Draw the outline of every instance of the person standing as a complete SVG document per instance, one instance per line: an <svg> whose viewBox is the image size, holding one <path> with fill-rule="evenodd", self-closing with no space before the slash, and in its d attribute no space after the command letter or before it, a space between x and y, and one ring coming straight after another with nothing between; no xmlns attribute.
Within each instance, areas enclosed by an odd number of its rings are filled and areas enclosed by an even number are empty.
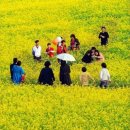
<svg viewBox="0 0 130 130"><path fill-rule="evenodd" d="M48 67L51 65L50 61L46 61L44 65L46 67L42 69L39 76L38 81L38 83L43 84L53 85L53 83L55 80L55 79L52 69Z"/></svg>
<svg viewBox="0 0 130 130"><path fill-rule="evenodd" d="M67 48L65 42L65 40L62 40L61 43L62 49L62 53L67 53Z"/></svg>
<svg viewBox="0 0 130 130"><path fill-rule="evenodd" d="M54 57L54 49L55 48L51 47L51 43L49 43L48 42L46 51L47 55L51 58Z"/></svg>
<svg viewBox="0 0 130 130"><path fill-rule="evenodd" d="M66 62L66 61L61 60L60 73L60 78L61 84L67 85L70 86L72 82L71 81L70 74L71 70L70 72L70 67Z"/></svg>
<svg viewBox="0 0 130 130"><path fill-rule="evenodd" d="M32 50L32 53L35 60L41 61L41 46L39 44L39 40L36 40L35 43L35 45Z"/></svg>
<svg viewBox="0 0 130 130"><path fill-rule="evenodd" d="M10 68L11 80L13 80L13 71L12 70L14 65L17 65L18 59L17 58L13 58L13 64L10 64Z"/></svg>
<svg viewBox="0 0 130 130"><path fill-rule="evenodd" d="M80 76L80 81L82 86L88 86L89 85L89 81L91 78L94 82L94 80L91 76L87 71L86 67L82 67L82 74Z"/></svg>
<svg viewBox="0 0 130 130"><path fill-rule="evenodd" d="M13 83L17 84L21 84L19 83L23 82L23 78L25 75L25 73L22 67L21 66L21 61L18 61L16 66L15 64L12 69L13 75L13 81L12 79Z"/></svg>
<svg viewBox="0 0 130 130"><path fill-rule="evenodd" d="M107 67L106 63L102 63L102 65L101 63L102 69L100 73L100 87L102 88L103 87L107 88L109 83L111 80L110 79L110 75L108 70Z"/></svg>
<svg viewBox="0 0 130 130"><path fill-rule="evenodd" d="M99 37L100 40L101 38L101 46L106 46L108 44L108 40L109 36L108 32L106 32L106 27L102 26L104 27L101 28L102 32L100 32Z"/></svg>

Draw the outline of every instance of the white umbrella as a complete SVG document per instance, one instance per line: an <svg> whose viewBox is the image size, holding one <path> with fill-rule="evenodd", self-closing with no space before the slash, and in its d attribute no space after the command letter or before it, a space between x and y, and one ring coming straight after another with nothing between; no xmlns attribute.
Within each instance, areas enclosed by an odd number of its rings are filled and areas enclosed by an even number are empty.
<svg viewBox="0 0 130 130"><path fill-rule="evenodd" d="M67 53L63 53L56 56L56 57L61 60L68 61L76 61L74 57L71 55Z"/></svg>

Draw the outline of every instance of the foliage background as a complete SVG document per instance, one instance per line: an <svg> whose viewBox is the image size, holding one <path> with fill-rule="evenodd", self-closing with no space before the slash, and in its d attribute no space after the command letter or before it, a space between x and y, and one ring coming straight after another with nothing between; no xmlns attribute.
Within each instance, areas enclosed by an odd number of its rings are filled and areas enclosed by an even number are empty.
<svg viewBox="0 0 130 130"><path fill-rule="evenodd" d="M25 0L0 0L0 76L0 88L1 92L0 97L1 101L0 114L0 129L9 129L13 130L20 129L58 129L70 129L74 130L79 129L119 129L129 129L128 122L129 116L128 111L129 105L128 101L129 97L130 73L130 41L129 4L129 0L115 0L111 1L101 0L100 1L94 0ZM55 74L56 80L54 84L54 88L40 86L36 84L41 69L44 61L49 59L44 53L47 43L52 41L55 37L60 36L65 38L67 45L69 45L70 39L69 37L71 33L75 33L81 43L81 48L80 52L71 52L77 60L71 67L71 76L73 83L72 87L68 88L60 85L58 77L59 73L59 66L56 58L51 59L53 69ZM87 66L88 71L94 78L96 80L96 84L90 83L93 87L85 88L80 86L79 77L81 71L81 67L86 65L81 62L81 58L86 51L93 46L95 46L104 54L111 76L112 82L110 85L111 90L101 90L94 86L98 86L99 82L100 63L96 62ZM22 66L26 73L26 82L24 85L16 86L13 85L10 80L9 65L12 61L12 57L18 57L22 62ZM34 62L31 54L31 50L36 39L39 39L43 50L42 51L43 63L38 63ZM100 47L100 43L98 36L101 26L106 26L110 35L109 44L107 49Z"/></svg>

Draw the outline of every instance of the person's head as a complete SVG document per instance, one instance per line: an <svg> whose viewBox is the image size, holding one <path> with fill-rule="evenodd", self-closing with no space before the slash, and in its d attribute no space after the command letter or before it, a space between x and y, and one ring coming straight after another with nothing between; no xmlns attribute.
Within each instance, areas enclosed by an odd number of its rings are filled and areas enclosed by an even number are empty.
<svg viewBox="0 0 130 130"><path fill-rule="evenodd" d="M13 58L13 64L17 64L18 60L17 58Z"/></svg>
<svg viewBox="0 0 130 130"><path fill-rule="evenodd" d="M98 50L95 50L95 56L99 56L100 54Z"/></svg>
<svg viewBox="0 0 130 130"><path fill-rule="evenodd" d="M65 66L66 65L66 61L61 60L61 66Z"/></svg>
<svg viewBox="0 0 130 130"><path fill-rule="evenodd" d="M91 50L92 53L95 53L96 48L94 47L92 47Z"/></svg>
<svg viewBox="0 0 130 130"><path fill-rule="evenodd" d="M71 34L70 37L71 39L75 39L76 38L75 34Z"/></svg>
<svg viewBox="0 0 130 130"><path fill-rule="evenodd" d="M105 32L106 31L106 27L104 26L101 27L102 32Z"/></svg>
<svg viewBox="0 0 130 130"><path fill-rule="evenodd" d="M49 67L51 65L50 61L46 61L44 64L45 67Z"/></svg>
<svg viewBox="0 0 130 130"><path fill-rule="evenodd" d="M17 64L19 66L21 66L21 61L18 61Z"/></svg>
<svg viewBox="0 0 130 130"><path fill-rule="evenodd" d="M82 72L86 72L87 71L86 67L82 67Z"/></svg>
<svg viewBox="0 0 130 130"><path fill-rule="evenodd" d="M61 41L62 45L65 45L65 40L63 40Z"/></svg>
<svg viewBox="0 0 130 130"><path fill-rule="evenodd" d="M106 63L103 63L101 64L102 68L107 68L107 67Z"/></svg>
<svg viewBox="0 0 130 130"><path fill-rule="evenodd" d="M47 46L50 47L51 45L51 43L48 43Z"/></svg>
<svg viewBox="0 0 130 130"><path fill-rule="evenodd" d="M39 40L36 40L35 42L36 46L39 46Z"/></svg>

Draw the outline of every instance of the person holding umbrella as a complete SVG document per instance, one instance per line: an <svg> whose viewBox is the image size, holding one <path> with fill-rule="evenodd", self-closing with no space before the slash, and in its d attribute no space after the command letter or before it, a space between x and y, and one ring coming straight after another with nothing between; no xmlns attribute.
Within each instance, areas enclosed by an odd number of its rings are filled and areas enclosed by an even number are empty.
<svg viewBox="0 0 130 130"><path fill-rule="evenodd" d="M72 82L71 81L70 74L71 70L70 72L70 67L66 62L66 61L61 60L60 73L60 78L61 84L70 86Z"/></svg>

